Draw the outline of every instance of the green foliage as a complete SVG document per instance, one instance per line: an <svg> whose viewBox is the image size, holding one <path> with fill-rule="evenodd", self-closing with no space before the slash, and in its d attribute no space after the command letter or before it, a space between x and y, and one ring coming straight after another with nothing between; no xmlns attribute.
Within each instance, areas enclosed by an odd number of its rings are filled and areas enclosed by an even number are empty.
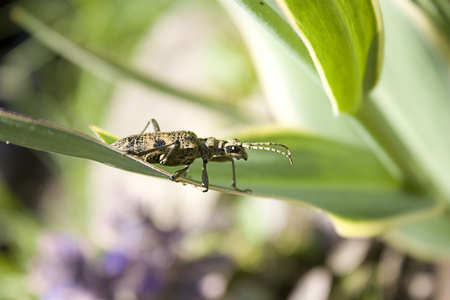
<svg viewBox="0 0 450 300"><path fill-rule="evenodd" d="M130 171L149 175L162 177L164 175L158 169L139 160L131 157L122 155L122 153L110 147L106 144L82 133L45 122L12 114L4 111L0 111L0 120L1 124L0 135L1 140L9 143L26 147L33 149L67 155L97 161L112 166Z"/></svg>
<svg viewBox="0 0 450 300"><path fill-rule="evenodd" d="M248 162L237 162L239 187L246 189L250 188L255 195L282 199L317 208L329 214L335 222L338 232L348 236L373 235L382 232L396 224L422 218L439 211L441 207L440 203L424 197L402 193L400 183L394 180L371 153L359 148L298 132L293 132L280 128L259 128L240 135L241 140L252 142L267 140L290 145L293 157L297 162L290 168L286 158L267 152L253 151ZM162 170L133 157L121 153L108 145L83 134L48 123L23 117L0 111L0 140L26 147L98 161L107 165L129 171L159 177L166 177L175 169L166 167ZM213 189L230 192L235 192L230 185L231 172L230 165L210 163L208 167ZM197 163L192 166L188 178L181 182L201 186L201 164ZM116 138L102 130L92 127L97 135L106 141L113 142Z"/></svg>
<svg viewBox="0 0 450 300"><path fill-rule="evenodd" d="M359 108L360 104L374 86L379 76L382 63L383 47L383 33L381 17L377 1L302 1L280 0L278 2L284 13L297 32L307 46L324 86L336 112L354 112Z"/></svg>
<svg viewBox="0 0 450 300"><path fill-rule="evenodd" d="M330 97L335 106L346 105L357 109L353 111L358 123L357 130L393 177L402 182L406 193L421 195L427 194L441 202L450 200L446 181L450 167L447 154L449 150L448 139L442 138L442 128L447 128L450 95L448 87L448 60L445 56L447 48L438 48L437 45L448 45L448 41L432 27L417 28L411 21L413 17L422 21L427 18L408 4L400 8L388 1L382 1L381 9L385 23L386 33L385 62L377 88L371 94L367 94L375 82L381 67L382 47L381 17L375 8L371 13L368 1L365 12L378 20L353 18L350 22L344 16L352 15L352 2L328 1L331 12L320 8L322 2L306 1L291 3L287 0L283 7L288 19L300 33L311 53L319 72L322 64L329 70L329 77L324 71L321 77L324 86L334 84L350 91L349 96L359 89L366 91L359 98L345 97L338 99ZM346 117L335 118L330 114L324 113L327 109L325 93L318 91L315 81L308 78L309 73L304 71L280 48L267 38L258 38L261 32L239 18L243 31L252 43L257 45L253 53L264 81L268 86L274 112L280 121L284 120L350 143L360 144L361 140L350 131ZM399 228L395 231L396 237L403 236L403 240L420 242L421 236L428 235L431 243L426 251L427 246L421 248L422 257L431 258L435 249L440 248L440 253L445 253L445 242L437 238L443 239L445 226L428 226L429 221L424 221ZM338 72L358 74L371 73L369 84L360 78L352 82L341 83ZM367 22L366 34L369 40L358 39L358 34L352 33L352 39L336 38L363 27L359 22ZM378 38L378 53L371 51L368 42L371 38ZM321 25L334 22L343 26L331 27L318 31ZM409 243L395 243L409 253ZM377 66L370 64L365 66L361 57L368 56L367 62L376 62ZM335 57L347 52L347 58L354 54L354 59L343 59ZM338 70L332 71L336 62L346 65ZM319 51L324 59L315 58L315 51ZM296 5L309 5L310 9L300 9ZM418 228L423 230L422 234L413 235ZM406 15L402 10L416 14ZM430 35L439 40L429 40ZM284 80L278 80L279 75L284 76ZM277 35L277 39L288 37ZM324 63L330 57L332 62ZM373 2L372 6L377 7L377 3Z"/></svg>
<svg viewBox="0 0 450 300"><path fill-rule="evenodd" d="M450 127L448 56L411 19L414 14L408 14L388 0L381 1L381 10L377 1L271 1L223 0L223 4L243 33L264 86L273 118L294 128L257 126L234 133L243 141L269 141L286 143L293 151L294 166L290 166L282 156L258 151L251 152L249 162L237 162L237 183L240 188L251 188L255 195L280 199L320 210L331 217L339 233L345 236L372 236L388 232L388 241L402 240L398 247L421 244L420 256L432 259L434 253L450 253L448 237L444 233L449 217L443 213L448 207L450 192L448 182L450 166L450 140L445 137L445 129ZM118 152L104 143L78 132L48 123L15 115L2 111L0 115L0 139L18 145L93 160L122 169L147 175L166 178L174 169L159 168ZM31 14L18 8L14 12L15 20L54 51L93 73L110 78L124 77L170 95L180 97L244 123L251 123L250 119L234 104L197 95L143 74L121 62L77 44L73 38L63 36ZM207 165L213 189L236 194L230 186L231 169L229 164L211 164ZM196 162L183 182L196 185L200 182L201 166ZM99 137L111 144L115 137L97 128L93 128ZM255 19L264 30L254 24Z"/></svg>

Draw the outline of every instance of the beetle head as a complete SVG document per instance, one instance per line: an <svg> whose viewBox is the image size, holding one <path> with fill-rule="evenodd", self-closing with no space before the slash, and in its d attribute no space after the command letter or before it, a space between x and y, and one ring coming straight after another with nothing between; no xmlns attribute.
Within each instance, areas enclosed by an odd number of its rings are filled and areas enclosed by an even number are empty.
<svg viewBox="0 0 450 300"><path fill-rule="evenodd" d="M225 154L226 155L233 158L238 159L236 160L242 159L247 160L248 156L248 155L244 147L242 147L242 143L239 140L235 139L229 139L227 140L226 140L223 147Z"/></svg>

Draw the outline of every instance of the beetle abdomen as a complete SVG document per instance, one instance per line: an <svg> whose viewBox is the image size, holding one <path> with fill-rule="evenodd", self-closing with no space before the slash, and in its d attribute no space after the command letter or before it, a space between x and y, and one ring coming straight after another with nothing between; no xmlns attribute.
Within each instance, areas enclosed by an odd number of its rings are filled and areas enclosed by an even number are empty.
<svg viewBox="0 0 450 300"><path fill-rule="evenodd" d="M127 152L131 152L137 154L138 154L149 148L147 144L147 142L143 135L132 135L119 140L113 143L111 146L116 148L119 150Z"/></svg>
<svg viewBox="0 0 450 300"><path fill-rule="evenodd" d="M200 156L198 148L198 139L195 133L188 131L175 131L171 132L156 132L133 135L119 140L112 144L111 146L134 155L141 156L149 163L159 163L162 158L166 157L171 148L170 146L164 147L164 146L172 144L177 141L180 145L176 155L168 158L165 162L165 165L174 166L186 164L190 164L194 160ZM156 148L160 148L152 152L151 150Z"/></svg>

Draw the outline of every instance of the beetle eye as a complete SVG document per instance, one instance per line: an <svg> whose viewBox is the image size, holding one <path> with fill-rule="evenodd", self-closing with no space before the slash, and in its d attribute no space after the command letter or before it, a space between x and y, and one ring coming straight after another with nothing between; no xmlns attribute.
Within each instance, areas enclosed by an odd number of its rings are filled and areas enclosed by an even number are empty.
<svg viewBox="0 0 450 300"><path fill-rule="evenodd" d="M240 150L239 147L233 146L229 146L228 149L229 152L232 153L239 153Z"/></svg>

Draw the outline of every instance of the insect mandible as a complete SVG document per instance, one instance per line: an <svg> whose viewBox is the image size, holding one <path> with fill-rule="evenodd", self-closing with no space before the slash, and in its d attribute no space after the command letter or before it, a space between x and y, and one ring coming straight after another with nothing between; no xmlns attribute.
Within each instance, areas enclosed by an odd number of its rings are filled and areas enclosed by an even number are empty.
<svg viewBox="0 0 450 300"><path fill-rule="evenodd" d="M266 142L260 143L242 143L236 139L219 140L213 137L203 138L198 138L194 132L182 130L182 131L161 132L158 124L156 120L152 119L140 134L132 135L114 142L111 146L128 154L136 156L149 163L157 163L167 166L176 166L185 165L185 167L173 173L170 178L173 182L185 174L195 159L201 158L203 162L202 175L202 184L203 192L207 192L209 188L209 180L206 167L207 162L226 162L230 161L232 164L232 182L231 186L236 190L242 192L248 192L251 190L242 190L236 187L236 180L234 159L241 159L248 160L248 155L245 149L253 149L271 151L281 154L288 158L292 166L293 163L290 150L287 146L277 143ZM287 151L287 153L272 147L263 147L266 146L277 146L284 147ZM151 122L154 132L144 133Z"/></svg>

